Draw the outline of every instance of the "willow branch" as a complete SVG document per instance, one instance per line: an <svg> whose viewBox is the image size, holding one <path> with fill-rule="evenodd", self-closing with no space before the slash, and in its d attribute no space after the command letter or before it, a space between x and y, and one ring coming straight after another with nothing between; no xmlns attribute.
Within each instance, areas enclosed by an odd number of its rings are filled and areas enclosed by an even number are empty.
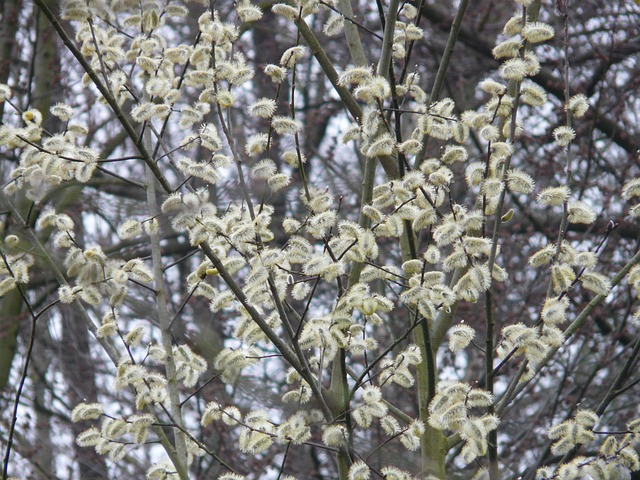
<svg viewBox="0 0 640 480"><path fill-rule="evenodd" d="M171 186L152 157L150 153L144 144L141 137L136 131L105 84L101 80L96 72L87 61L54 15L43 0L34 0L39 9L44 13L62 41L85 71L104 98L127 134L143 158L146 164L158 180L163 189L168 193L173 191Z"/></svg>

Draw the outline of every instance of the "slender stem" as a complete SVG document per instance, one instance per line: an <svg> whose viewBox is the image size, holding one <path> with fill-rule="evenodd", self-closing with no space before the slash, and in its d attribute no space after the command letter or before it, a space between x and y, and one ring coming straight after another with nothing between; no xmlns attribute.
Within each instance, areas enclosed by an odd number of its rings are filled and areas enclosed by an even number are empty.
<svg viewBox="0 0 640 480"><path fill-rule="evenodd" d="M399 4L399 0L390 0L385 21L384 34L381 56L377 68L378 75L388 77L389 69L391 65L391 56L392 52L395 27L397 19Z"/></svg>
<svg viewBox="0 0 640 480"><path fill-rule="evenodd" d="M323 71L343 103L353 118L359 121L362 117L362 110L350 91L344 86L339 83L339 76L327 54L320 43L303 18L296 17L296 26L308 45Z"/></svg>
<svg viewBox="0 0 640 480"><path fill-rule="evenodd" d="M182 479L188 479L187 467L187 454L185 437L179 430L184 428L175 361L174 362L171 328L172 320L167 308L167 296L164 283L162 256L160 246L160 238L158 232L152 229L149 231L153 269L155 296L161 333L162 345L165 351L165 371L167 379L167 388L171 415L176 425L174 432L174 440L178 465L174 465ZM155 183L156 179L151 169L146 167L147 185L147 205L149 216L154 217L159 214L157 203ZM145 140L148 145L150 138L150 131L145 132Z"/></svg>
<svg viewBox="0 0 640 480"><path fill-rule="evenodd" d="M357 26L351 20L344 24L344 32L348 47L353 63L358 66L366 66L368 62L364 51ZM347 19L353 19L354 15L350 0L339 0L338 5L341 14Z"/></svg>

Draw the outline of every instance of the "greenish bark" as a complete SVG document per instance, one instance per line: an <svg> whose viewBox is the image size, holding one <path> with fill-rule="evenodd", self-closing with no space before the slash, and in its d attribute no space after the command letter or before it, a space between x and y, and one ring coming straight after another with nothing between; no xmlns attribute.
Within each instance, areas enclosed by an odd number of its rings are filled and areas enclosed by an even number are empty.
<svg viewBox="0 0 640 480"><path fill-rule="evenodd" d="M0 305L0 343L0 391L6 390L8 383L8 378L16 351L17 343L18 327L22 309L22 300L18 291L14 290L4 296Z"/></svg>
<svg viewBox="0 0 640 480"><path fill-rule="evenodd" d="M19 318L22 308L22 301L18 291L12 291L3 297L0 303L0 337L0 392L7 387L8 377L16 350ZM22 8L22 2L18 0L2 0L2 24L0 28L0 83L7 84L10 76L13 56L16 44L16 36L19 24L16 20ZM2 121L4 114L5 103L0 101L0 121Z"/></svg>

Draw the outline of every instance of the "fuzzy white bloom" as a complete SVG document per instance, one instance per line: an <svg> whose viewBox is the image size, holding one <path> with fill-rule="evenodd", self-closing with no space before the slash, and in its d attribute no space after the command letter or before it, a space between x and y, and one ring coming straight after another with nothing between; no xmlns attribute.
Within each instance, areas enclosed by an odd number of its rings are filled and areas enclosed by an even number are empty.
<svg viewBox="0 0 640 480"><path fill-rule="evenodd" d="M263 118L271 118L274 114L276 110L276 104L275 100L268 98L262 98L252 104L249 108L249 113L251 116Z"/></svg>
<svg viewBox="0 0 640 480"><path fill-rule="evenodd" d="M102 300L102 296L100 292L96 287L92 286L85 286L80 290L78 292L78 296L85 302L91 305L98 305Z"/></svg>
<svg viewBox="0 0 640 480"><path fill-rule="evenodd" d="M552 284L553 282L554 292L559 294L568 290L577 276L571 266L565 263L561 263L552 266L551 270Z"/></svg>
<svg viewBox="0 0 640 480"><path fill-rule="evenodd" d="M245 480L246 477L242 475L233 473L225 473L221 475L220 475L217 480Z"/></svg>
<svg viewBox="0 0 640 480"><path fill-rule="evenodd" d="M248 138L245 148L246 153L249 155L256 155L262 153L266 150L268 142L268 135L263 133L252 135L252 136Z"/></svg>
<svg viewBox="0 0 640 480"><path fill-rule="evenodd" d="M309 191L310 198L303 197L303 201L308 208L315 214L324 212L332 208L334 203L334 196L327 190L322 190L311 187L310 186ZM352 237L356 237L360 234L362 229L356 224L352 224L351 222L343 222L341 225L341 235L345 235L350 234Z"/></svg>
<svg viewBox="0 0 640 480"><path fill-rule="evenodd" d="M449 348L451 352L455 353L459 351L463 350L470 344L473 339L475 335L475 330L471 327L467 325L463 324L459 324L454 326L450 329Z"/></svg>
<svg viewBox="0 0 640 480"><path fill-rule="evenodd" d="M442 156L442 162L446 164L457 162L462 162L468 159L468 153L465 147L452 145L446 145L444 153Z"/></svg>
<svg viewBox="0 0 640 480"><path fill-rule="evenodd" d="M487 124L491 122L491 117L485 113L481 113L474 111L469 110L462 113L461 118L462 123L468 127L477 129L481 128Z"/></svg>
<svg viewBox="0 0 640 480"><path fill-rule="evenodd" d="M434 245L430 245L425 251L423 255L423 258L429 263L433 265L437 264L440 260L441 254L440 250L435 246Z"/></svg>
<svg viewBox="0 0 640 480"><path fill-rule="evenodd" d="M395 142L392 136L388 132L381 135L364 150L363 152L367 157L371 158L383 156L388 156L392 155L395 147Z"/></svg>
<svg viewBox="0 0 640 480"><path fill-rule="evenodd" d="M532 192L535 186L533 178L529 175L519 170L515 169L511 169L507 174L507 185L510 190L515 193L522 193L527 194Z"/></svg>
<svg viewBox="0 0 640 480"><path fill-rule="evenodd" d="M362 393L363 401L368 405L375 405L382 404L382 393L379 387L371 385L364 388Z"/></svg>
<svg viewBox="0 0 640 480"><path fill-rule="evenodd" d="M349 480L367 480L370 478L371 474L370 470L367 464L361 461L357 461L359 462L354 462L351 466L349 470L348 477Z"/></svg>
<svg viewBox="0 0 640 480"><path fill-rule="evenodd" d="M156 96L164 98L168 94L171 89L171 83L169 79L161 77L154 77L149 80L146 84L145 89L148 94L152 96Z"/></svg>
<svg viewBox="0 0 640 480"><path fill-rule="evenodd" d="M127 418L129 425L129 433L133 435L135 443L139 445L145 444L149 434L149 428L153 423L156 420L154 416L150 414L143 414L141 415L133 415Z"/></svg>
<svg viewBox="0 0 640 480"><path fill-rule="evenodd" d="M451 126L451 132L455 141L461 144L466 143L469 137L469 128L463 123L459 121L455 123Z"/></svg>
<svg viewBox="0 0 640 480"><path fill-rule="evenodd" d="M629 216L632 218L640 218L640 203L638 203L630 208L629 211Z"/></svg>
<svg viewBox="0 0 640 480"><path fill-rule="evenodd" d="M62 103L58 103L50 108L50 113L58 118L64 122L68 122L72 118L74 113L73 108L66 104Z"/></svg>
<svg viewBox="0 0 640 480"><path fill-rule="evenodd" d="M424 135L428 135L431 137L441 140L449 140L453 134L452 126L451 122L429 114L424 114L420 120L419 124L420 132Z"/></svg>
<svg viewBox="0 0 640 480"><path fill-rule="evenodd" d="M270 159L266 158L261 160L253 166L251 170L251 174L253 178L258 179L267 180L277 173L277 168L275 163Z"/></svg>
<svg viewBox="0 0 640 480"><path fill-rule="evenodd" d="M234 93L227 89L220 89L215 95L215 102L222 108L228 108L232 107L235 103L235 97Z"/></svg>
<svg viewBox="0 0 640 480"><path fill-rule="evenodd" d="M277 3L271 7L272 12L278 15L284 16L286 18L290 20L295 20L298 16L298 9L295 8L283 3Z"/></svg>
<svg viewBox="0 0 640 480"><path fill-rule="evenodd" d="M211 401L207 404L201 418L201 426L205 427L214 421L221 419L223 414L221 405L216 402Z"/></svg>
<svg viewBox="0 0 640 480"><path fill-rule="evenodd" d="M449 168L445 167L441 167L429 175L429 182L434 186L439 188L442 187L448 187L453 181L454 177L454 173Z"/></svg>
<svg viewBox="0 0 640 480"><path fill-rule="evenodd" d="M202 146L214 152L219 151L222 147L222 142L217 132L215 125L210 123L208 123L201 126L199 134Z"/></svg>
<svg viewBox="0 0 640 480"><path fill-rule="evenodd" d="M344 16L338 13L332 13L329 17L324 25L322 30L324 34L330 37L338 35L343 29L344 25Z"/></svg>
<svg viewBox="0 0 640 480"><path fill-rule="evenodd" d="M554 29L550 25L540 22L535 22L531 23L528 23L522 28L521 35L529 42L533 44L540 43L553 38L554 34Z"/></svg>
<svg viewBox="0 0 640 480"><path fill-rule="evenodd" d="M351 67L340 74L338 81L339 85L345 86L353 84L359 85L364 84L370 81L373 77L373 75L370 67Z"/></svg>
<svg viewBox="0 0 640 480"><path fill-rule="evenodd" d="M537 252L532 255L529 260L529 264L535 268L537 268L548 265L554 259L556 251L555 245L551 244L547 245Z"/></svg>
<svg viewBox="0 0 640 480"><path fill-rule="evenodd" d="M549 324L552 325L564 322L566 317L566 310L569 304L569 301L567 295L561 299L555 298L546 298L542 311L541 316L545 324Z"/></svg>
<svg viewBox="0 0 640 480"><path fill-rule="evenodd" d="M283 443L291 443L295 445L299 445L309 440L311 436L311 431L303 412L297 412L277 427L277 436L279 441Z"/></svg>
<svg viewBox="0 0 640 480"><path fill-rule="evenodd" d="M402 7L401 13L406 19L410 20L414 20L418 15L418 9L413 5L409 3L404 3Z"/></svg>
<svg viewBox="0 0 640 480"><path fill-rule="evenodd" d="M571 128L567 126L561 126L554 129L553 135L558 145L564 147L568 146L571 142L575 139L576 135L575 131Z"/></svg>
<svg viewBox="0 0 640 480"><path fill-rule="evenodd" d="M305 56L306 52L306 48L301 45L296 45L286 50L282 55L279 63L282 67L289 68L293 68L297 62L299 60Z"/></svg>
<svg viewBox="0 0 640 480"><path fill-rule="evenodd" d="M505 58L512 59L518 56L523 43L521 39L517 37L513 37L502 42L497 45L493 48L492 53L495 59L499 60Z"/></svg>
<svg viewBox="0 0 640 480"><path fill-rule="evenodd" d="M291 235L297 232L301 229L302 225L299 221L293 218L285 218L282 223L283 228L285 232L286 233L290 235Z"/></svg>
<svg viewBox="0 0 640 480"><path fill-rule="evenodd" d="M4 84L0 84L0 103L6 101L6 100L11 98L12 94L11 88L8 85Z"/></svg>
<svg viewBox="0 0 640 480"><path fill-rule="evenodd" d="M142 234L142 226L140 222L136 220L131 219L126 221L122 224L118 230L118 237L123 240L130 239Z"/></svg>
<svg viewBox="0 0 640 480"><path fill-rule="evenodd" d="M118 326L116 322L106 322L101 325L97 330L95 335L99 338L104 338L113 336L118 333Z"/></svg>
<svg viewBox="0 0 640 480"><path fill-rule="evenodd" d="M383 76L375 76L355 89L354 93L354 97L367 103L370 103L377 100L382 100L390 96L391 90L388 82Z"/></svg>
<svg viewBox="0 0 640 480"><path fill-rule="evenodd" d="M149 283L153 281L153 275L150 269L143 263L141 259L133 259L128 261L121 267L125 272L129 272L131 277L132 278L137 281L145 283Z"/></svg>
<svg viewBox="0 0 640 480"><path fill-rule="evenodd" d="M459 297L472 303L476 302L482 292L487 290L490 286L491 278L489 271L486 265L477 265L474 266L464 275L460 279L455 285L454 290Z"/></svg>
<svg viewBox="0 0 640 480"><path fill-rule="evenodd" d="M391 436L395 435L401 431L400 426L396 418L391 415L386 415L380 419L380 424L386 434Z"/></svg>
<svg viewBox="0 0 640 480"><path fill-rule="evenodd" d="M272 81L273 82L278 84L283 82L286 77L286 69L283 68L277 65L269 64L264 67L264 71L267 76L269 76Z"/></svg>
<svg viewBox="0 0 640 480"><path fill-rule="evenodd" d="M425 430L425 426L423 422L419 420L414 420L400 437L400 440L404 447L411 451L417 450L420 446L420 437L424 434Z"/></svg>
<svg viewBox="0 0 640 480"><path fill-rule="evenodd" d="M8 276L0 282L0 298L17 287L17 283L15 277L13 276ZM72 302L67 302L70 303Z"/></svg>
<svg viewBox="0 0 640 480"><path fill-rule="evenodd" d="M301 164L305 164L307 160L305 155L298 150L288 150L283 152L281 157L283 161L289 165L294 168L298 168Z"/></svg>
<svg viewBox="0 0 640 480"><path fill-rule="evenodd" d="M143 326L137 326L127 333L124 339L125 344L131 347L137 347L141 342L145 333L146 333L146 328Z"/></svg>
<svg viewBox="0 0 640 480"><path fill-rule="evenodd" d="M493 142L491 146L491 159L496 161L508 158L509 156L513 154L514 150L513 144L507 142L503 142L497 141L499 142Z"/></svg>
<svg viewBox="0 0 640 480"><path fill-rule="evenodd" d="M276 132L281 135L295 135L301 131L301 125L294 119L290 117L284 116L276 116L272 118L271 126Z"/></svg>
<svg viewBox="0 0 640 480"><path fill-rule="evenodd" d="M479 87L484 91L492 95L496 95L497 96L506 94L507 87L501 83L495 81L491 79L486 79L479 84Z"/></svg>
<svg viewBox="0 0 640 480"><path fill-rule="evenodd" d="M486 168L485 162L476 161L469 164L465 170L465 178L467 183L469 187L477 187L483 182Z"/></svg>
<svg viewBox="0 0 640 480"><path fill-rule="evenodd" d="M186 17L189 13L189 10L185 6L181 5L173 4L169 4L164 7L164 10L167 15L182 18Z"/></svg>
<svg viewBox="0 0 640 480"><path fill-rule="evenodd" d="M414 155L420 152L422 146L422 142L416 139L409 139L397 145L398 151L406 155Z"/></svg>
<svg viewBox="0 0 640 480"><path fill-rule="evenodd" d="M635 265L629 272L627 277L627 281L630 286L635 289L640 296L640 265Z"/></svg>
<svg viewBox="0 0 640 480"><path fill-rule="evenodd" d="M282 173L276 174L271 177L266 182L273 192L276 192L288 186L291 182L291 178L289 175Z"/></svg>
<svg viewBox="0 0 640 480"><path fill-rule="evenodd" d="M585 114L589 107L589 104L587 98L584 94L578 94L571 97L565 108L568 111L576 118L581 118Z"/></svg>
<svg viewBox="0 0 640 480"><path fill-rule="evenodd" d="M457 240L462 235L463 231L461 225L456 222L451 218L442 222L435 230L433 235L436 243L440 246L445 246L450 244Z"/></svg>
<svg viewBox="0 0 640 480"><path fill-rule="evenodd" d="M522 86L521 93L521 100L525 103L532 106L541 106L545 104L547 100L547 95L543 88L536 84L527 82L528 83Z"/></svg>
<svg viewBox="0 0 640 480"><path fill-rule="evenodd" d="M322 440L325 445L331 447L338 447L345 444L348 437L348 433L345 425L339 424L332 424L325 428L322 436Z"/></svg>
<svg viewBox="0 0 640 480"><path fill-rule="evenodd" d="M520 34L524 25L524 20L521 13L518 12L511 17L505 24L503 28L503 35L508 36L515 36Z"/></svg>
<svg viewBox="0 0 640 480"><path fill-rule="evenodd" d="M356 123L351 123L347 128L343 134L341 138L341 142L345 144L353 140L360 140L362 132L360 125Z"/></svg>
<svg viewBox="0 0 640 480"><path fill-rule="evenodd" d="M241 371L243 369L258 362L256 358L258 354L255 347L248 347L250 348L234 350L229 348L224 348L216 358L214 365L216 369L222 372L222 378L228 382L235 380Z"/></svg>
<svg viewBox="0 0 640 480"><path fill-rule="evenodd" d="M481 186L480 192L484 195L489 199L499 196L504 189L504 182L499 178L491 177L487 177L483 182Z"/></svg>
<svg viewBox="0 0 640 480"><path fill-rule="evenodd" d="M146 472L146 480L173 480L176 478L175 473L175 466L169 460L153 464ZM242 480L240 479L232 479L235 480Z"/></svg>
<svg viewBox="0 0 640 480"><path fill-rule="evenodd" d="M587 203L580 201L570 201L568 204L568 221L571 223L591 224L597 219L597 214L591 208Z"/></svg>
<svg viewBox="0 0 640 480"><path fill-rule="evenodd" d="M77 436L76 441L77 445L84 447L96 446L102 437L99 430L95 427L92 427L82 432Z"/></svg>
<svg viewBox="0 0 640 480"><path fill-rule="evenodd" d="M569 188L565 186L560 186L556 187L549 187L543 190L539 193L537 197L537 201L541 204L547 206L559 206L564 204L568 199L571 192Z"/></svg>
<svg viewBox="0 0 640 480"><path fill-rule="evenodd" d="M174 64L183 65L188 61L191 53L191 48L186 46L182 45L181 46L165 48L164 52L165 58Z"/></svg>
<svg viewBox="0 0 640 480"><path fill-rule="evenodd" d="M294 299L300 301L304 300L308 296L311 291L312 287L309 283L296 283L291 290L291 294Z"/></svg>
<svg viewBox="0 0 640 480"><path fill-rule="evenodd" d="M521 81L523 79L528 75L528 69L527 65L525 61L519 58L513 58L504 62L501 66L499 72L501 77L507 80Z"/></svg>
<svg viewBox="0 0 640 480"><path fill-rule="evenodd" d="M104 413L103 406L98 403L93 403L89 404L85 403L79 403L73 410L71 414L71 418L72 422L76 423L81 421L92 420L98 419Z"/></svg>
<svg viewBox="0 0 640 480"><path fill-rule="evenodd" d="M261 19L263 15L262 10L257 6L251 4L249 0L244 0L236 6L236 12L239 18L243 22L253 22L257 21Z"/></svg>
<svg viewBox="0 0 640 480"><path fill-rule="evenodd" d="M622 191L622 196L625 200L629 200L634 197L640 197L640 178L636 178L628 181L624 184Z"/></svg>
<svg viewBox="0 0 640 480"><path fill-rule="evenodd" d="M76 299L76 295L77 291L76 289L69 286L63 286L58 289L58 293L60 301L64 304L69 304L73 303Z"/></svg>
<svg viewBox="0 0 640 480"><path fill-rule="evenodd" d="M500 133L498 128L493 125L486 125L480 129L479 133L481 137L485 140L489 142L497 141L500 137Z"/></svg>
<svg viewBox="0 0 640 480"><path fill-rule="evenodd" d="M583 287L584 288L598 295L607 295L611 289L611 284L608 278L601 274L594 272L585 272L579 277Z"/></svg>
<svg viewBox="0 0 640 480"><path fill-rule="evenodd" d="M358 134L363 133L367 137L373 137L378 129L382 123L382 119L380 113L377 108L373 108L368 106L363 110L363 114L361 122L362 126L360 127L354 124L353 126L358 128Z"/></svg>

